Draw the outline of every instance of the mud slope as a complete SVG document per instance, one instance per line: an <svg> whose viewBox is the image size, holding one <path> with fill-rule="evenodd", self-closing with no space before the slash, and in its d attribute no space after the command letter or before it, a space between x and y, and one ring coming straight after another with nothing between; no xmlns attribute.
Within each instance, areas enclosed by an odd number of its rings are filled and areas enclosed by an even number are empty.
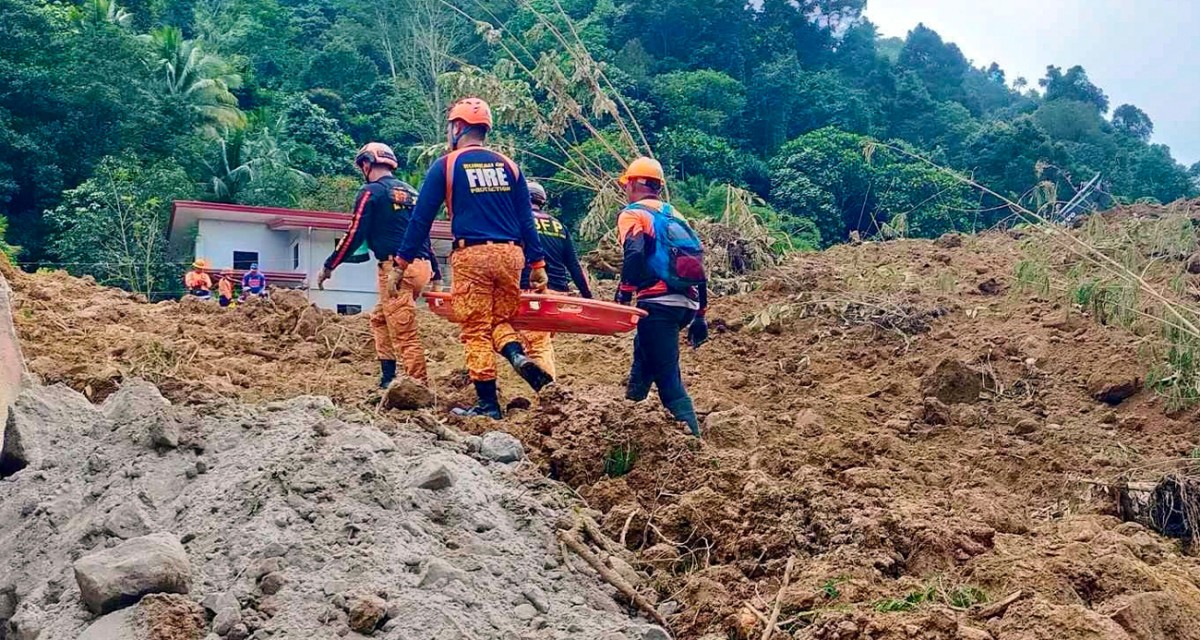
<svg viewBox="0 0 1200 640"><path fill-rule="evenodd" d="M562 336L556 343L564 379L529 410L513 410L504 428L520 438L543 472L568 484L600 513L607 533L635 551L680 638L763 633L753 608L769 616L789 558L796 563L780 602L781 630L797 638L1200 639L1200 563L1177 543L1117 517L1107 485L1125 475L1142 480L1186 464L1200 441L1195 413L1168 415L1159 399L1143 388L1138 339L1124 330L1099 325L1072 308L1018 290L1013 278L1021 250L1010 235L846 246L794 259L753 279L754 292L717 299L711 312L713 342L685 355L684 374L705 420L706 436L699 446L681 434L650 401L637 406L620 399L631 340ZM132 374L150 377L176 402L208 402L221 397L272 399L316 391L353 406L369 394L374 371L365 318L335 318L282 296L269 308L243 308L229 313L173 303L148 305L62 274L13 277L19 307L17 321L33 372L101 398ZM424 313L421 320L444 404L464 397L453 328ZM478 433L488 425L470 423L455 426Z"/></svg>

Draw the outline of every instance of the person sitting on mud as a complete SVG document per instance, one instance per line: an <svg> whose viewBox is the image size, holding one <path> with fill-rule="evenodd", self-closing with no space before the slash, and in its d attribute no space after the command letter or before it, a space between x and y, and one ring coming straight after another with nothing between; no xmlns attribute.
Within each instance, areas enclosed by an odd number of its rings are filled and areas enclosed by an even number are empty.
<svg viewBox="0 0 1200 640"><path fill-rule="evenodd" d="M371 141L359 150L354 161L366 181L356 197L352 218L345 237L326 261L318 277L318 287L322 289L338 265L352 260L364 242L378 261L377 276L378 303L371 315L370 322L381 373L379 386L386 389L396 377L398 356L402 358L406 375L423 383L428 383L426 359L417 328L416 299L431 281L441 281L441 274L428 237L417 246L408 260L396 260L396 251L403 239L416 198L416 189L392 175L398 167L397 157L388 145Z"/></svg>
<svg viewBox="0 0 1200 640"><path fill-rule="evenodd" d="M649 314L637 323L632 364L626 394L627 399L639 402L647 397L652 384L656 386L661 401L675 419L686 424L693 435L700 436L699 425L692 400L683 385L679 361L679 331L688 326L688 342L696 349L708 339L708 328L705 318L707 303L707 284L703 269L703 253L698 239L684 220L661 196L665 183L664 171L658 161L643 156L632 162L618 181L628 197L629 205L618 214L618 237L623 250L623 264L616 299L621 304L634 304Z"/></svg>
<svg viewBox="0 0 1200 640"><path fill-rule="evenodd" d="M265 297L266 293L267 281L266 277L259 269L257 263L252 263L249 270L244 275L241 282L242 290L241 300L245 300L250 297Z"/></svg>
<svg viewBox="0 0 1200 640"><path fill-rule="evenodd" d="M548 281L547 290L557 293L570 293L570 280L574 281L581 297L589 299L593 297L586 275L580 263L570 234L565 225L542 209L547 201L546 191L540 183L530 181L528 185L534 218L540 240L544 249ZM553 333L542 331L524 331L523 334L529 346L529 357L540 364L551 377L557 377L552 340ZM529 275L531 270L526 268L522 275L522 289L530 291Z"/></svg>
<svg viewBox="0 0 1200 640"><path fill-rule="evenodd" d="M224 269L221 273L218 282L218 300L219 304L222 308L230 306L234 299L234 294L235 290L232 270L228 269Z"/></svg>
<svg viewBox="0 0 1200 640"><path fill-rule="evenodd" d="M542 247L535 226L526 178L516 164L504 155L483 146L493 123L489 105L478 98L466 98L454 104L448 115L447 136L450 153L434 162L427 173L397 261L404 266L417 256L421 243L429 243L430 226L444 201L454 237L451 264L454 276L452 286L452 313L461 325L467 367L479 401L471 409L453 411L459 417L483 416L497 420L503 418L498 398L495 353L501 353L536 392L554 380L543 368L527 356L519 334L510 324L520 311L521 274L524 267L531 267L530 284L535 289L546 287L547 277Z"/></svg>
<svg viewBox="0 0 1200 640"><path fill-rule="evenodd" d="M192 265L193 270L185 274L184 281L187 294L195 298L202 300L211 300L212 279L205 271L206 263L203 259L196 259Z"/></svg>

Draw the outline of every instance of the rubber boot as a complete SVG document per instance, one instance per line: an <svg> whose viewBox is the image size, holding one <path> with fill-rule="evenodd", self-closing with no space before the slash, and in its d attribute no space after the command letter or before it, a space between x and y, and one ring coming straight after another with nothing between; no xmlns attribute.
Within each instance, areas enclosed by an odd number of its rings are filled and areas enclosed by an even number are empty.
<svg viewBox="0 0 1200 640"><path fill-rule="evenodd" d="M379 387L382 389L386 389L396 377L397 373L397 361L393 360L380 360L380 369L381 373Z"/></svg>
<svg viewBox="0 0 1200 640"><path fill-rule="evenodd" d="M687 425L693 436L700 437L700 428L697 416L691 398L686 397L668 404L666 407L676 420Z"/></svg>
<svg viewBox="0 0 1200 640"><path fill-rule="evenodd" d="M474 383L478 400L474 406L468 409L456 408L452 409L451 414L461 418L486 417L495 420L501 420L503 416L499 403L496 383L495 379L488 381L478 381Z"/></svg>
<svg viewBox="0 0 1200 640"><path fill-rule="evenodd" d="M516 371L530 386L535 392L539 392L546 386L554 381L552 377L533 360L527 356L521 344L517 342L510 342L501 351L501 355L507 359Z"/></svg>

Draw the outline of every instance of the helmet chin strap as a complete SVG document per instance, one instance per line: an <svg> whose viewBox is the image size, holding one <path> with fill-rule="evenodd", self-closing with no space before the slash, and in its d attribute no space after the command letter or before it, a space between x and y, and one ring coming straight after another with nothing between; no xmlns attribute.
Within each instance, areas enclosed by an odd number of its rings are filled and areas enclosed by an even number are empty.
<svg viewBox="0 0 1200 640"><path fill-rule="evenodd" d="M457 149L459 145L461 139L465 134L468 128L463 126L456 132L451 134L451 149L452 151ZM451 128L455 127L454 123L450 123Z"/></svg>

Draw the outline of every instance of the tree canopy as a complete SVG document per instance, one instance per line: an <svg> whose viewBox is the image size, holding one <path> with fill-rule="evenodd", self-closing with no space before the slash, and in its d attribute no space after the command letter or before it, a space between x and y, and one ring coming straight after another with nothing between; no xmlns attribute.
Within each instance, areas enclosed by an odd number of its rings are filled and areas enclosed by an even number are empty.
<svg viewBox="0 0 1200 640"><path fill-rule="evenodd" d="M1180 166L1164 146L1154 144L1151 116L1129 103L1109 111L1109 99L1080 66L1049 66L1042 79L1012 78L995 62L969 60L948 35L918 24L904 39L882 39L863 13L865 0L656 0L498 0L488 3L423 0L0 0L0 230L25 265L77 263L89 246L108 247L100 236L156 221L179 194L240 203L347 208L356 177L349 162L359 144L378 139L398 149L404 177L417 182L443 142L446 105L469 91L497 100L498 141L551 189L551 201L571 224L614 205L603 187L579 182L578 175L617 170L621 141L650 150L664 162L682 210L717 220L727 213L729 184L787 246L811 247L845 241L850 233L923 235L984 228L998 221L998 203L913 157L928 158L1015 200L1031 203L1036 186L1050 181L1067 198L1097 173L1113 198L1170 200L1197 194L1200 169ZM139 290L166 271L157 267L99 275Z"/></svg>

